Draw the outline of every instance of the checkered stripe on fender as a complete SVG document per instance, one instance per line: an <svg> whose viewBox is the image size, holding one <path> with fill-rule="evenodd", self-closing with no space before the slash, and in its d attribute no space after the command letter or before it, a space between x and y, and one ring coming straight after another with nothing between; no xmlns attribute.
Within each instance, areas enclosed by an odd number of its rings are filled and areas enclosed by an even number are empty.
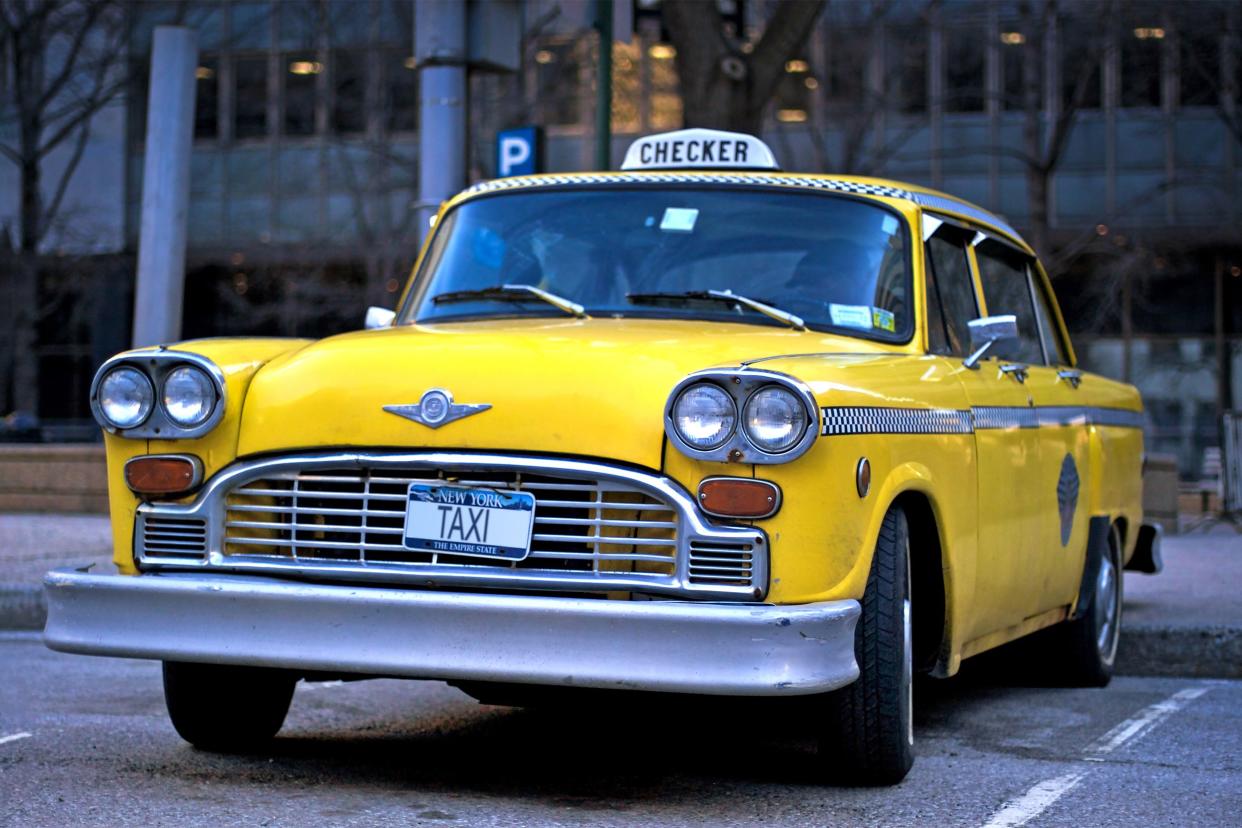
<svg viewBox="0 0 1242 828"><path fill-rule="evenodd" d="M825 436L867 434L967 434L973 431L971 413L965 410L945 409L921 409L878 407L824 407L823 412L823 424L821 433Z"/></svg>

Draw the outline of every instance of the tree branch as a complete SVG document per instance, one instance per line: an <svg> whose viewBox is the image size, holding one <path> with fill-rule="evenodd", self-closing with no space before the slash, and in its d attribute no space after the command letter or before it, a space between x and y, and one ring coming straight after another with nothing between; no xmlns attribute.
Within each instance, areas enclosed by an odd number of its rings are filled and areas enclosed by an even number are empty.
<svg viewBox="0 0 1242 828"><path fill-rule="evenodd" d="M87 119L82 124L72 153L61 176L52 199L43 211L36 233L37 240L41 242L50 230L53 224L70 181L74 174L83 154L90 135L91 120Z"/></svg>

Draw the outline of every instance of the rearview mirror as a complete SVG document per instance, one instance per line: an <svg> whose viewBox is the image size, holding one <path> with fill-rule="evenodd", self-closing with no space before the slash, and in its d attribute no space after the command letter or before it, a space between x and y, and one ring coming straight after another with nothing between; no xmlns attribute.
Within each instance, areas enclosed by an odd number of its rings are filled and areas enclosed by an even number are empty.
<svg viewBox="0 0 1242 828"><path fill-rule="evenodd" d="M367 330L388 327L392 325L396 315L394 311L379 307L372 306L367 309L364 326Z"/></svg>
<svg viewBox="0 0 1242 828"><path fill-rule="evenodd" d="M972 352L962 364L969 369L975 369L984 355L995 343L1017 341L1019 336L1015 315L1009 314L979 318L969 321L970 345Z"/></svg>

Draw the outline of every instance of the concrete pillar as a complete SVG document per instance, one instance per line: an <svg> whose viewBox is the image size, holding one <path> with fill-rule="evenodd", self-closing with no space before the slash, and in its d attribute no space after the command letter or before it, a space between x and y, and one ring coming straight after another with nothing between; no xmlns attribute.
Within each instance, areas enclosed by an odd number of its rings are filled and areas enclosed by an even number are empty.
<svg viewBox="0 0 1242 828"><path fill-rule="evenodd" d="M160 26L155 29L150 74L137 280L134 311L133 346L140 347L176 341L180 336L184 277L190 167L196 93L197 39L193 29L175 26Z"/></svg>
<svg viewBox="0 0 1242 828"><path fill-rule="evenodd" d="M419 221L424 234L441 202L460 191L466 185L467 97L466 51L467 45L467 4L458 0L414 0L416 58L420 70L419 177Z"/></svg>

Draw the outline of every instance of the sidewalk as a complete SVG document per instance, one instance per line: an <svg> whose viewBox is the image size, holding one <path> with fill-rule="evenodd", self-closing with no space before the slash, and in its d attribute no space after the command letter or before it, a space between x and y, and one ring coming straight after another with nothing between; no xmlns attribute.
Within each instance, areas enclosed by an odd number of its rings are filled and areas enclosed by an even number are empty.
<svg viewBox="0 0 1242 828"><path fill-rule="evenodd" d="M1126 572L1122 636L1117 667L1120 674L1219 677L1242 677L1242 535L1227 527L1217 527L1210 532L1170 537L1164 541L1165 571L1156 577ZM108 517L91 515L0 514L0 629L41 629L45 613L41 582L45 571L54 568L93 565L93 572L112 572Z"/></svg>

